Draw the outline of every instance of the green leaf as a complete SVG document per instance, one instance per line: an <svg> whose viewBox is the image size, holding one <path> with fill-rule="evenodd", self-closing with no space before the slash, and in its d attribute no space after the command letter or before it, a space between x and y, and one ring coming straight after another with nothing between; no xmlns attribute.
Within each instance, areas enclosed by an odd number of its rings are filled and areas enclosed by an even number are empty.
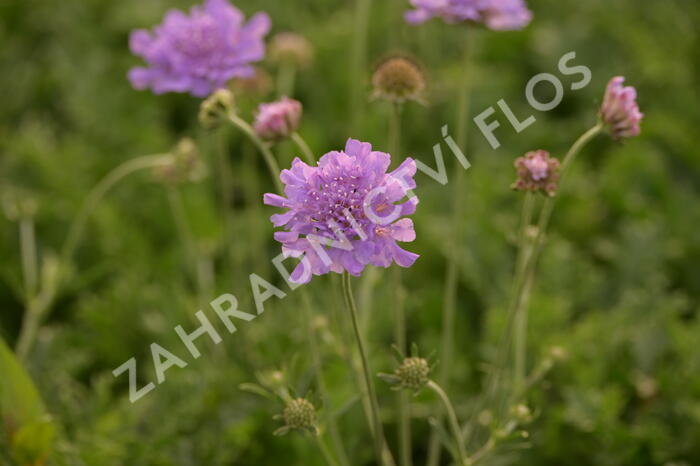
<svg viewBox="0 0 700 466"><path fill-rule="evenodd" d="M31 465L42 464L49 453L55 433L55 427L48 414L36 388L29 376L2 339L0 337L0 372L3 376L0 382L0 417L4 434L9 440L12 456L22 465Z"/></svg>

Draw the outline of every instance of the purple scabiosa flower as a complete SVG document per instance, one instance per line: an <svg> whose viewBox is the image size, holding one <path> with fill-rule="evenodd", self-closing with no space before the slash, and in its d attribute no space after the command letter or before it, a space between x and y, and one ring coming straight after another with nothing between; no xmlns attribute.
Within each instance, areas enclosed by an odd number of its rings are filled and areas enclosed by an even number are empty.
<svg viewBox="0 0 700 466"><path fill-rule="evenodd" d="M260 104L258 110L253 126L258 136L265 140L280 140L288 137L298 129L302 113L302 106L300 102L285 96L281 99L275 102Z"/></svg>
<svg viewBox="0 0 700 466"><path fill-rule="evenodd" d="M405 16L407 21L412 24L418 24L426 21L434 17L438 17L449 23L469 22L483 24L487 27L494 30L514 30L521 29L528 25L532 18L532 14L527 7L524 0L410 0L411 5L416 9L407 12Z"/></svg>
<svg viewBox="0 0 700 466"><path fill-rule="evenodd" d="M372 150L371 144L349 138L344 151L335 151L325 154L315 166L310 166L296 158L292 163L291 169L282 171L280 178L286 186L284 191L285 197L269 193L264 196L264 204L288 209L285 213L273 215L271 220L275 227L284 227L285 231L275 232L275 239L281 243L283 252L288 257L304 257L291 275L291 281L298 283L308 282L312 276L345 271L358 276L368 264L389 267L393 262L403 267L410 267L419 256L400 248L397 242L411 242L416 238L412 220L403 217L414 213L419 199L411 191L415 186L416 162L408 157L396 170L386 173L392 159L389 154Z"/></svg>
<svg viewBox="0 0 700 466"><path fill-rule="evenodd" d="M535 192L540 191L545 193L549 196L555 196L560 175L560 163L558 159L550 157L549 153L543 150L528 152L525 156L517 158L514 164L517 171L517 180L513 183L512 188L518 190Z"/></svg>
<svg viewBox="0 0 700 466"><path fill-rule="evenodd" d="M636 89L630 86L624 87L623 85L625 78L619 76L611 79L608 84L602 105L599 113L602 120L614 139L619 140L636 136L640 134L640 125L643 115L640 111L636 101L637 95Z"/></svg>
<svg viewBox="0 0 700 466"><path fill-rule="evenodd" d="M229 80L235 77L246 78L255 74L251 63L263 59L265 51L264 38L270 27L270 19L266 13L257 13L246 24L243 14L226 0L206 0L202 6L192 7L189 16L178 10L169 11L160 25L156 26L152 32L142 29L132 31L130 38L130 50L136 55L143 57L150 67L133 67L127 76L134 88L141 90L149 88L156 94L171 92L188 92L197 97L206 97L215 90L224 87Z"/></svg>

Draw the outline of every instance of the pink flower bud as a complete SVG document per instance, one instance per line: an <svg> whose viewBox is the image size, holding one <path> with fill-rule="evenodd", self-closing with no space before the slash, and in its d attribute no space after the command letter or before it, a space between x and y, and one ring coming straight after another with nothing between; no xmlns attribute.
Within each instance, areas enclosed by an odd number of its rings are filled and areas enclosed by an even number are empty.
<svg viewBox="0 0 700 466"><path fill-rule="evenodd" d="M603 102L600 111L600 117L604 123L614 139L618 140L636 136L640 134L640 122L643 117L636 102L637 93L634 87L623 87L624 77L619 76L611 79L607 87Z"/></svg>
<svg viewBox="0 0 700 466"><path fill-rule="evenodd" d="M286 138L296 131L300 123L302 112L302 106L300 102L284 96L281 100L260 105L258 111L254 124L254 128L256 132L262 139L269 140L278 140Z"/></svg>

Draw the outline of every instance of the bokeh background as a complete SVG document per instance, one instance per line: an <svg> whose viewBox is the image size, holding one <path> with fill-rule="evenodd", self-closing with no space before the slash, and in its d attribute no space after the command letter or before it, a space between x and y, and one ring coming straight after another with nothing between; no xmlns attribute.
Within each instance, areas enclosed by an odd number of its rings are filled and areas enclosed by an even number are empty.
<svg viewBox="0 0 700 466"><path fill-rule="evenodd" d="M594 124L606 82L619 74L638 89L644 118L641 136L621 144L599 136L581 155L558 203L531 303L528 366L534 369L553 346L567 354L526 397L535 415L527 440L500 448L485 464L684 466L700 464L700 232L700 164L698 86L700 4L693 0L636 1L632 0L528 0L535 18L526 30L515 32L470 31L437 21L415 28L403 23L404 0L370 1L366 60L353 55L356 2L333 0L236 0L247 16L262 9L272 16L273 32L292 31L305 35L316 49L313 65L299 72L294 94L306 108L301 131L317 154L342 147L349 136L387 148L388 105L369 101L369 80L375 61L392 52L408 53L422 63L429 79L427 105L406 105L401 156L414 156L433 166L432 146L442 141L441 125L453 124L465 40L473 41L471 116L504 98L519 116L534 114L538 122L518 135L500 114L500 149L492 150L471 122L466 152L471 163L462 193L418 175L417 241L407 248L422 255L414 267L404 272L409 336L426 353L439 349L446 256L457 255L460 273L456 344L449 389L460 413L467 416L500 344L513 265L521 195L508 189L514 178L513 159L529 150L543 148L560 157L579 134ZM83 465L320 465L325 463L307 436L272 436L282 404L239 389L242 383L270 383L278 370L301 395L314 387L309 327L321 341L318 353L335 408L350 403L340 417L341 432L355 465L374 465L368 432L343 353L351 342L336 276L316 279L309 286L314 305L306 306L297 294L268 302L265 313L216 346L201 342L202 357L193 362L172 327L195 328L198 308L215 317L205 304L223 292L235 293L242 309L254 309L247 274L254 273L284 287L269 261L279 252L261 195L273 189L264 165L252 146L236 131L206 131L197 123L198 99L184 95L156 95L131 89L126 71L141 62L128 52L128 31L157 24L167 8L190 8L188 1L6 0L0 4L0 191L35 201L38 253L43 262L59 250L70 222L91 188L111 169L131 157L169 151L181 137L194 137L210 170L206 180L176 187L195 246L197 282L185 258L172 209L172 192L147 173L133 175L113 189L92 218L74 261L72 279L64 288L24 365L57 429L48 464ZM379 268L355 282L375 372L393 370L390 272ZM0 215L0 335L10 348L16 341L25 309L17 223ZM592 83L580 91L568 90L573 77L561 76L567 90L562 105L547 113L532 111L524 97L525 83L537 72L557 72L558 58L571 50L593 72ZM188 361L188 368L168 370L167 381L135 404L129 404L126 377L114 378L110 372L132 356L138 360L139 386L155 379L148 346L154 341ZM441 409L432 395L423 393L414 399L414 459L422 465L430 430L426 418ZM236 94L241 115L249 120L257 103L274 98L277 66L262 62L271 79L269 89ZM224 141L235 187L223 206L216 149ZM458 247L449 247L451 202L463 203L465 229ZM293 145L281 144L274 149L283 167L296 154ZM395 445L395 421L389 408L384 414L390 444ZM393 407L395 395L379 382L381 403ZM0 442L0 463L12 464L5 434ZM10 387L19 377L4 366L0 386ZM4 399L5 415L21 405ZM234 221L226 229L224 209Z"/></svg>

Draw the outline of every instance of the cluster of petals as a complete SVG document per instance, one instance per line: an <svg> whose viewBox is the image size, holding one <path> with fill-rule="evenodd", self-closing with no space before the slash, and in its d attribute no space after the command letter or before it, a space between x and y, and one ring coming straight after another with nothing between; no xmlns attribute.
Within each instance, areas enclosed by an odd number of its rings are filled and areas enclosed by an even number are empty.
<svg viewBox="0 0 700 466"><path fill-rule="evenodd" d="M409 0L414 9L407 12L405 16L409 23L418 24L436 17L440 18L449 23L471 22L484 25L490 29L497 30L515 30L522 29L530 23L532 15L524 0Z"/></svg>
<svg viewBox="0 0 700 466"><path fill-rule="evenodd" d="M252 63L262 60L265 54L264 38L270 28L270 19L266 13L257 13L246 23L243 13L226 0L206 0L204 5L192 7L189 15L179 10L171 10L165 16L163 22L151 31L140 29L132 31L130 38L130 48L133 53L143 58L149 67L136 67L129 70L128 77L135 89L150 89L157 94L172 92L189 93L198 97L206 97L215 90L224 87L231 78L248 78L254 75Z"/></svg>
<svg viewBox="0 0 700 466"><path fill-rule="evenodd" d="M624 77L619 76L611 79L607 86L606 92L604 98L600 111L600 116L613 138L617 140L633 137L640 134L640 123L643 117L643 113L641 113L637 103L637 93L635 88L630 86L623 86L624 81Z"/></svg>
<svg viewBox="0 0 700 466"><path fill-rule="evenodd" d="M274 102L260 104L258 110L253 126L258 136L266 140L277 140L287 138L298 129L302 114L302 104L298 101L284 96L282 99Z"/></svg>
<svg viewBox="0 0 700 466"><path fill-rule="evenodd" d="M412 265L419 256L401 248L396 242L412 242L416 237L412 221L404 216L414 213L419 199L411 193L415 185L416 162L408 157L393 171L387 173L391 160L390 154L372 150L371 144L349 138L344 151L335 151L325 154L315 166L309 166L296 157L290 169L282 171L280 178L285 185L284 196L269 193L264 196L264 204L288 209L283 213L272 215L271 220L275 227L284 227L284 231L277 231L274 236L281 244L285 257L303 258L291 274L291 281L299 283L309 282L312 275L347 272L358 276L368 264L388 268L393 262L405 268Z"/></svg>
<svg viewBox="0 0 700 466"><path fill-rule="evenodd" d="M536 192L540 191L550 196L554 196L557 190L560 173L560 163L558 159L550 157L549 153L543 150L538 150L529 152L516 160L514 164L517 171L517 180L513 183L512 188L518 190Z"/></svg>

